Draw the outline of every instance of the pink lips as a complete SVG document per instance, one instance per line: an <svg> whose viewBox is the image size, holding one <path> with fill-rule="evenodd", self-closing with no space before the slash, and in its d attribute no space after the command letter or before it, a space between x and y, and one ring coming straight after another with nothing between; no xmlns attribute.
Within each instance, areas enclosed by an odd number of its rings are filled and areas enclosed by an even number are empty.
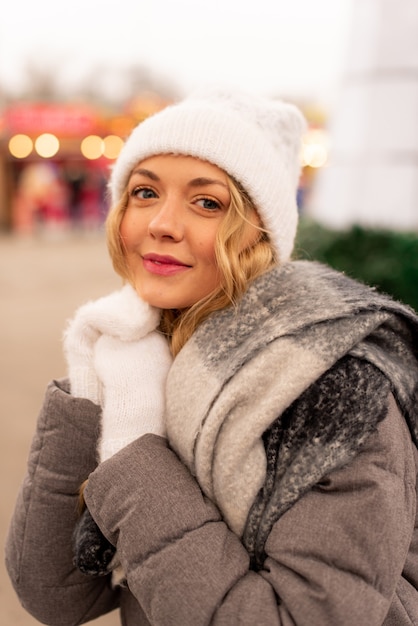
<svg viewBox="0 0 418 626"><path fill-rule="evenodd" d="M169 256L163 256L151 253L143 256L144 268L150 273L163 276L172 276L190 268L190 266L185 264L174 258Z"/></svg>

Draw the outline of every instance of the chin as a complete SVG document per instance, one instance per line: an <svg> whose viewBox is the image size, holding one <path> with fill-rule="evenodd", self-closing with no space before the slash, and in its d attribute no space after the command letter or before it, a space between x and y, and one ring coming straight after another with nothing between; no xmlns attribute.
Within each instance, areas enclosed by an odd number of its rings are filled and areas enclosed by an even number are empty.
<svg viewBox="0 0 418 626"><path fill-rule="evenodd" d="M156 308L163 309L182 309L190 307L194 302L177 298L170 298L168 293L157 294L144 291L137 290L139 296L146 302L151 306Z"/></svg>

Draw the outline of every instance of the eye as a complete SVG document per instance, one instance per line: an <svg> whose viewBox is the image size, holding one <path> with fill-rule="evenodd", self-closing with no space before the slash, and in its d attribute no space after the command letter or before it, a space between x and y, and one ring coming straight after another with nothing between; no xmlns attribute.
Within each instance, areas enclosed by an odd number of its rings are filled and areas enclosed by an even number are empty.
<svg viewBox="0 0 418 626"><path fill-rule="evenodd" d="M147 187L138 187L140 186L136 187L132 190L130 195L137 198L142 199L148 199L157 197L157 195L155 191L151 188Z"/></svg>
<svg viewBox="0 0 418 626"><path fill-rule="evenodd" d="M220 203L217 201L211 198L203 197L205 198L199 198L196 202L198 205L207 210L212 211L218 210L222 208Z"/></svg>

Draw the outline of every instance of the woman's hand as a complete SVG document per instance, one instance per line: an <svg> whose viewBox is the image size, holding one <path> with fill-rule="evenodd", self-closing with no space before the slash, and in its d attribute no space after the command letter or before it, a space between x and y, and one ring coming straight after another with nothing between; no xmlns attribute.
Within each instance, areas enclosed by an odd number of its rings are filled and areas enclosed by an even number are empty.
<svg viewBox="0 0 418 626"><path fill-rule="evenodd" d="M99 444L100 460L105 460L142 435L148 433L164 436L166 432L164 416L165 400L165 384L167 373L172 361L167 342L163 335L154 332L137 341L124 341L119 338L103 335L97 341L94 353L94 367L102 387L102 435Z"/></svg>
<svg viewBox="0 0 418 626"><path fill-rule="evenodd" d="M85 508L75 527L73 537L74 563L83 574L94 576L103 576L108 574L111 568L111 563L115 554L116 549L106 538L102 533L89 512L88 508Z"/></svg>
<svg viewBox="0 0 418 626"><path fill-rule="evenodd" d="M118 338L124 341L137 341L155 329L159 322L160 312L150 306L141 299L130 285L125 285L122 289L103 297L85 304L78 309L74 317L69 323L64 335L64 350L67 363L72 395L88 399L97 404L101 404L101 387L94 368L93 357L95 344L101 335Z"/></svg>

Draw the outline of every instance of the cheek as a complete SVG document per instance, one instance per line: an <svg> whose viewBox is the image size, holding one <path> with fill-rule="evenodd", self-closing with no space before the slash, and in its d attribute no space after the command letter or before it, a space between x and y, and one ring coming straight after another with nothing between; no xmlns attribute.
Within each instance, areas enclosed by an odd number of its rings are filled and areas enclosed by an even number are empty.
<svg viewBox="0 0 418 626"><path fill-rule="evenodd" d="M132 214L128 209L124 215L121 222L119 231L122 240L126 248L129 249L129 246L140 237L140 225Z"/></svg>
<svg viewBox="0 0 418 626"><path fill-rule="evenodd" d="M214 241L209 242L204 242L201 249L200 258L200 264L201 272L199 281L205 292L209 292L213 289L220 285L221 281L221 271L220 271L215 253L215 248Z"/></svg>
<svg viewBox="0 0 418 626"><path fill-rule="evenodd" d="M196 248L197 254L200 260L205 266L210 267L215 267L217 263L216 264L215 245L215 241L212 239L202 239L196 243Z"/></svg>

